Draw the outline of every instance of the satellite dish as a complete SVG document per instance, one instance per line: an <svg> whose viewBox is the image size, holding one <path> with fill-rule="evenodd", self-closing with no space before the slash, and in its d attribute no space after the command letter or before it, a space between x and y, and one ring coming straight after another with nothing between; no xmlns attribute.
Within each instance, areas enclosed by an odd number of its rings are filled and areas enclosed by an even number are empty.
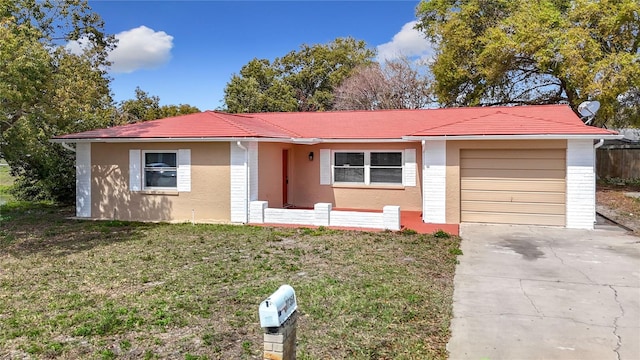
<svg viewBox="0 0 640 360"><path fill-rule="evenodd" d="M578 111L582 117L581 118L585 124L589 125L593 120L596 114L600 107L600 101L585 101L578 106Z"/></svg>

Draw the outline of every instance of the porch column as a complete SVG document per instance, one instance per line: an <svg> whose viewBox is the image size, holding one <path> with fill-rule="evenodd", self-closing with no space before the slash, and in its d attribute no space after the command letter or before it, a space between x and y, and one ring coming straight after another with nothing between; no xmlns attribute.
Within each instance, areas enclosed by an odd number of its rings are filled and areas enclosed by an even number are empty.
<svg viewBox="0 0 640 360"><path fill-rule="evenodd" d="M595 172L594 165L595 151L592 139L579 140L568 140L567 144L566 171L566 228L590 229L594 229L595 217Z"/></svg>
<svg viewBox="0 0 640 360"><path fill-rule="evenodd" d="M230 213L231 222L238 223L247 223L249 219L249 202L258 199L258 146L256 142L242 142L239 141L230 143L230 194L231 201L230 208Z"/></svg>

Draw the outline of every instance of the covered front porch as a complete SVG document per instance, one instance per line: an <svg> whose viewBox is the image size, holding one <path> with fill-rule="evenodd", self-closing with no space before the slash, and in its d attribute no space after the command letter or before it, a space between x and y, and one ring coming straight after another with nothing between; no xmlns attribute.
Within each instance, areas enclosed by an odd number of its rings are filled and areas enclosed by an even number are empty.
<svg viewBox="0 0 640 360"><path fill-rule="evenodd" d="M422 158L422 144L418 142L340 143L301 144L270 142L250 142L232 145L232 197L243 202L232 202L232 215L237 214L233 221L254 224L265 224L283 226L321 226L333 228L400 231L404 229L411 229L421 233L430 233L441 230L457 235L459 226L439 223L427 224L423 222L423 187L421 166ZM347 169L360 169L361 180L351 182L343 177L344 171L338 172L338 160L345 155L356 158L360 157L362 163L347 165ZM381 158L392 159L398 163L378 166L375 162ZM384 171L390 174L382 181L373 177L374 169L377 175ZM356 170L348 171L357 175Z"/></svg>

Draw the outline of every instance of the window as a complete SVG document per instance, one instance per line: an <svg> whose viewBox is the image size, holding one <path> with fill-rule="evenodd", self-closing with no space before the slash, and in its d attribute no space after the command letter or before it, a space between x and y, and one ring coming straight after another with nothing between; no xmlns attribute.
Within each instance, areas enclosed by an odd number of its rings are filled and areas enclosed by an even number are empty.
<svg viewBox="0 0 640 360"><path fill-rule="evenodd" d="M153 188L170 189L177 188L177 152L168 151L164 152L144 152L144 188Z"/></svg>
<svg viewBox="0 0 640 360"><path fill-rule="evenodd" d="M398 152L373 152L369 155L371 156L370 183L402 183L402 153Z"/></svg>
<svg viewBox="0 0 640 360"><path fill-rule="evenodd" d="M365 170L364 153L360 152L335 152L334 175L334 182L347 182L364 183L365 175Z"/></svg>
<svg viewBox="0 0 640 360"><path fill-rule="evenodd" d="M400 151L389 152L367 151L362 151L358 152L334 152L333 175L333 183L385 184L403 184L403 153Z"/></svg>

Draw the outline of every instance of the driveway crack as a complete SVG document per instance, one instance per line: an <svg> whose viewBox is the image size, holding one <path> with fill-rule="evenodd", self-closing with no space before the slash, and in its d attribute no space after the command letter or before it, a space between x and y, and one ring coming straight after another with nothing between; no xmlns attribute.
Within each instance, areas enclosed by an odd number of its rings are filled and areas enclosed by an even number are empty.
<svg viewBox="0 0 640 360"><path fill-rule="evenodd" d="M598 283L593 280L585 273L579 269L575 267L569 265L565 263L564 259L557 255L556 251L555 250L552 245L552 244L547 245L554 256L556 258L561 262L561 264L571 269L576 271L582 275L592 284L596 284Z"/></svg>
<svg viewBox="0 0 640 360"><path fill-rule="evenodd" d="M620 360L621 358L619 350L620 350L622 343L621 337L618 333L618 320L625 315L624 309L618 298L618 293L616 289L611 285L607 285L614 293L614 298L620 309L620 315L615 317L613 323L613 334L617 339L617 344L614 350L616 354L617 360Z"/></svg>
<svg viewBox="0 0 640 360"><path fill-rule="evenodd" d="M519 279L519 282L520 288L523 294L529 301L533 308L535 309L536 313L540 315L540 317L543 317L544 315L537 307L534 302L529 296L525 290L522 283L522 279Z"/></svg>

